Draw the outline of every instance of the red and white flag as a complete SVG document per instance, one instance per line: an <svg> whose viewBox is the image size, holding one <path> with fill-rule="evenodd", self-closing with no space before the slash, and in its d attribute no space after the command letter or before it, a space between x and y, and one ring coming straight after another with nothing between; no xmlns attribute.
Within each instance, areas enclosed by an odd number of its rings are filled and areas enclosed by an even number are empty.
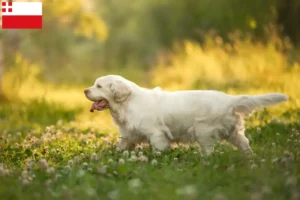
<svg viewBox="0 0 300 200"><path fill-rule="evenodd" d="M42 2L2 2L2 28L5 29L41 29L42 27Z"/></svg>

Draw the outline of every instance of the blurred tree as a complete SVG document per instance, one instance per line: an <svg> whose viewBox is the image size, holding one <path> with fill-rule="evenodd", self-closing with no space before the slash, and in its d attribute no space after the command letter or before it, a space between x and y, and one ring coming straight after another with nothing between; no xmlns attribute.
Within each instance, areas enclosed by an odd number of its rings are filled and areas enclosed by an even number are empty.
<svg viewBox="0 0 300 200"><path fill-rule="evenodd" d="M67 64L72 58L69 56L75 44L84 39L105 40L107 36L107 29L102 19L93 12L93 0L75 0L71 1L67 0L48 0L43 2L43 29L39 30L2 30L0 40L0 57L4 58L0 62L0 80L7 67L11 66L14 62L15 55L19 52L24 55L28 59L40 64L44 69L49 71ZM4 99L3 94L0 89L0 98Z"/></svg>
<svg viewBox="0 0 300 200"><path fill-rule="evenodd" d="M173 45L175 41L192 40L196 42L203 42L204 38L201 32L213 29L221 36L226 39L229 33L236 30L243 32L251 33L262 38L264 35L264 26L272 21L273 15L271 11L272 7L276 6L276 0L210 0L186 0L182 1L166 0L147 0L143 1L137 0L97 0L100 13L107 23L110 29L110 34L104 45L105 61L105 65L110 66L126 66L130 65L145 66L154 62L157 53L161 50L170 49Z"/></svg>
<svg viewBox="0 0 300 200"><path fill-rule="evenodd" d="M277 11L278 9L278 23L283 26L283 32L290 37L293 42L297 45L300 45L300 33L299 35L300 29L300 1L298 0L278 0Z"/></svg>

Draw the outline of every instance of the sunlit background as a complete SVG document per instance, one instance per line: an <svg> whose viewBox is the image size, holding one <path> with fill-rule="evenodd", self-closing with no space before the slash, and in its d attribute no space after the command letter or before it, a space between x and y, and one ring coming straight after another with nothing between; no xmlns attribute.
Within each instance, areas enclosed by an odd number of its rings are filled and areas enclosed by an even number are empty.
<svg viewBox="0 0 300 200"><path fill-rule="evenodd" d="M290 102L283 105L278 113L299 108L300 87L300 56L299 51L300 39L299 10L300 2L296 0L242 0L187 0L183 1L163 0L47 0L43 2L43 30L1 30L0 41L0 96L2 103L1 130L14 132L9 124L14 121L15 132L24 127L30 117L20 114L20 110L32 109L32 113L39 117L35 122L40 125L40 119L45 117L45 124L54 124L61 120L55 112L55 106L74 114L66 120L78 123L80 127L91 126L101 129L115 131L107 112L93 114L89 113L90 103L83 94L83 89L93 84L96 78L108 74L119 74L145 87L159 86L166 90L189 89L215 89L233 94L248 93L283 92L290 96ZM36 105L41 105L37 110ZM49 112L53 112L50 118ZM275 112L276 108L270 110Z"/></svg>
<svg viewBox="0 0 300 200"><path fill-rule="evenodd" d="M190 200L201 199L222 200L249 199L296 200L300 199L300 54L300 0L43 0L43 30L0 30L0 199L86 199L137 200L155 199ZM93 84L96 78L108 74L119 74L141 86L151 88L159 86L164 90L218 90L231 94L260 94L272 92L280 92L289 95L289 101L257 112L246 121L246 135L256 156L249 157L223 142L216 143L213 154L208 157L200 157L198 144L184 145L174 143L170 151L157 151L146 144L138 145L133 150L121 152L116 151L117 132L108 111L90 113L91 102L85 98L83 90Z"/></svg>

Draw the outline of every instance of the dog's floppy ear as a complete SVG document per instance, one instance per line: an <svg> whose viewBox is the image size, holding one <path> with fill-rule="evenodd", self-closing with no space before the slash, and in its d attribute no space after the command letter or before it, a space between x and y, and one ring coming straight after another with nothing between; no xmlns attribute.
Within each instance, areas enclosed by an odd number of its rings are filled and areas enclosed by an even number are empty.
<svg viewBox="0 0 300 200"><path fill-rule="evenodd" d="M117 80L115 81L113 81L110 86L110 89L113 95L115 101L119 103L124 102L130 95L132 91L131 90L124 82Z"/></svg>

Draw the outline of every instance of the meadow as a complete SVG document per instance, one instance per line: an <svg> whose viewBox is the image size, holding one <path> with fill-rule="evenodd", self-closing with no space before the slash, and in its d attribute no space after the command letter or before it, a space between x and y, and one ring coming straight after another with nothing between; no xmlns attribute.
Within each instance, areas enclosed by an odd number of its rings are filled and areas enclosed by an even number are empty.
<svg viewBox="0 0 300 200"><path fill-rule="evenodd" d="M258 111L246 121L246 135L250 140L255 156L246 157L227 143L220 142L216 145L214 153L208 157L200 157L198 144L189 145L174 144L172 150L167 152L157 152L146 144L138 145L134 151L117 152L115 146L118 136L108 111L93 113L89 113L90 103L84 96L83 89L94 83L92 81L79 85L55 85L39 80L40 68L26 60L21 54L16 57L16 65L9 70L3 78L3 89L9 101L0 105L0 199L88 199L202 199L224 200L247 199L255 200L266 199L279 200L288 199L295 200L300 199L300 122L300 102L299 98L300 72L299 64L291 58L289 43L275 37L264 43L255 43L249 38L241 38L233 33L231 42L227 43L217 36L209 36L203 46L187 40L183 48L176 48L167 58L163 56L150 72L144 73L136 69L136 73L129 71L100 71L97 76L109 73L117 73L130 78L144 86L150 87L159 86L167 90L184 89L215 89L234 94L253 94L271 92L281 92L290 96L289 101L276 106ZM143 81L146 76L149 82Z"/></svg>

